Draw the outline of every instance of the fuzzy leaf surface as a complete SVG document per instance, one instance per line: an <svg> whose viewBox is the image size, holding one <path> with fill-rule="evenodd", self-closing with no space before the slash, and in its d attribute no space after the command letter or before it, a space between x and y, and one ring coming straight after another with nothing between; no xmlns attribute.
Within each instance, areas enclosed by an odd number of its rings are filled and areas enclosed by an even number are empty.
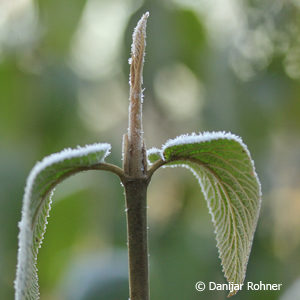
<svg viewBox="0 0 300 300"><path fill-rule="evenodd" d="M39 299L39 292L37 270L36 264L38 252L46 229L47 219L51 205L51 198L54 187L64 179L81 171L92 169L101 169L101 166L105 165L104 159L110 152L110 144L94 144L83 147L79 147L75 149L66 149L58 153L52 154L36 164L30 173L26 185L23 199L22 216L19 226L20 229L17 271L15 283L15 300L32 300Z"/></svg>
<svg viewBox="0 0 300 300"><path fill-rule="evenodd" d="M200 134L184 135L167 142L160 151L164 166L182 166L191 170L198 180L202 191L206 200L213 223L217 242L217 246L224 274L228 282L239 284L243 283L245 275L253 238L259 213L261 200L261 188L259 180L256 174L254 164L247 148L240 138L230 133L219 132L207 133ZM238 291L230 291L229 297L233 295ZM149 154L154 152L149 150Z"/></svg>

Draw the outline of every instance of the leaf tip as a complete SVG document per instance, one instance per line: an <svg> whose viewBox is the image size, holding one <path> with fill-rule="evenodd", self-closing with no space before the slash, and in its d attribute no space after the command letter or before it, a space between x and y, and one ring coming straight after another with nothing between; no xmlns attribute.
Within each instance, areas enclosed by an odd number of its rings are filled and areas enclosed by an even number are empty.
<svg viewBox="0 0 300 300"><path fill-rule="evenodd" d="M229 298L237 294L238 290L234 290L230 292L227 296L227 298Z"/></svg>
<svg viewBox="0 0 300 300"><path fill-rule="evenodd" d="M139 57L144 56L145 41L146 35L146 28L147 20L149 16L149 12L146 12L141 18L138 22L137 25L134 30L132 37L132 42L131 49L132 59L131 64L135 59L136 57L139 61Z"/></svg>

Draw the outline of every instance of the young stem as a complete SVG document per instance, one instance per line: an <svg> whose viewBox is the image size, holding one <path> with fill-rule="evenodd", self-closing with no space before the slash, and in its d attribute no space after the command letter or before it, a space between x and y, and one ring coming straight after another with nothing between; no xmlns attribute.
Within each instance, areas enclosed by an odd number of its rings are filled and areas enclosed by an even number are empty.
<svg viewBox="0 0 300 300"><path fill-rule="evenodd" d="M130 70L130 93L129 116L129 124L128 133L124 135L123 146L124 158L124 177L123 182L125 190L126 200L127 228L129 263L129 280L130 300L149 300L148 252L147 237L147 202L146 197L148 182L146 156L146 152L143 138L142 115L142 74L145 50L146 24L149 13L145 13L139 21L133 33L133 41L131 49Z"/></svg>
<svg viewBox="0 0 300 300"><path fill-rule="evenodd" d="M143 97L142 84L143 80L142 75L146 41L145 43L146 33L146 24L149 14L147 11L139 21L133 33L133 40L131 48L130 69L130 92L129 115L129 122L128 133L124 138L124 170L129 176L136 177L143 177L146 173L146 159L144 142L143 137L142 114L142 103Z"/></svg>

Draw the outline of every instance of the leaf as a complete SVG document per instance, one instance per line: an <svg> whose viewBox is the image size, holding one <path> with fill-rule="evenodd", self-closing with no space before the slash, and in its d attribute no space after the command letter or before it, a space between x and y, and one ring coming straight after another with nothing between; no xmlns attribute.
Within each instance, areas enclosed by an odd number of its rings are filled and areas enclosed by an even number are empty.
<svg viewBox="0 0 300 300"><path fill-rule="evenodd" d="M22 217L19 226L20 229L17 271L15 283L15 300L27 300L39 299L39 292L37 270L36 264L38 251L41 245L46 228L47 220L51 205L51 198L54 187L64 179L81 171L92 169L100 169L105 167L104 159L110 152L110 144L95 144L75 149L66 149L58 153L53 154L45 158L40 162L37 163L30 173L28 177L23 200Z"/></svg>
<svg viewBox="0 0 300 300"><path fill-rule="evenodd" d="M244 280L247 265L260 208L261 198L261 188L259 180L256 174L254 164L247 148L240 138L230 133L219 132L207 133L208 132L198 135L194 134L190 135L184 135L168 141L163 147L161 153L162 158L161 165L169 166L173 167L178 166L183 166L191 170L198 180L202 191L207 202L214 226L219 254L226 279L231 283L242 284ZM156 155L156 159L152 156L152 162L158 159L157 151L152 150ZM236 295L237 290L231 291L228 296Z"/></svg>
<svg viewBox="0 0 300 300"><path fill-rule="evenodd" d="M162 158L161 154L161 150L156 148L152 148L148 150L147 151L147 155L148 163L149 165L154 164L154 163Z"/></svg>

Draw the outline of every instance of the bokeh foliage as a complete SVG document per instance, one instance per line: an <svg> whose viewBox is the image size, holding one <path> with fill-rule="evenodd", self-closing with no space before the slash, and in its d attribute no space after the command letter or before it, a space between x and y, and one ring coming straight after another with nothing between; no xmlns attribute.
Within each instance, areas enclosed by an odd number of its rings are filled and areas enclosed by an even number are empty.
<svg viewBox="0 0 300 300"><path fill-rule="evenodd" d="M235 299L289 299L286 291L300 276L300 191L299 186L300 164L300 84L300 7L298 1L200 1L76 0L72 1L44 0L18 0L0 2L0 284L0 299L12 299L17 252L17 224L20 219L22 197L27 175L37 160L64 148L96 142L107 142L112 144L111 162L121 165L121 138L127 127L128 81L128 62L132 30L142 13L149 9L151 16L148 23L145 75L144 127L147 147L159 147L167 139L183 133L210 130L227 130L241 136L251 152L263 187L263 205L245 281L283 283L283 290L279 292L240 292ZM57 188L48 228L39 257L39 271L42 299L100 299L96 296L100 289L106 299L127 298L126 231L123 191L117 178L104 172L90 172L71 178ZM194 285L198 280L224 282L209 214L196 180L187 171L178 169L174 174L171 170L159 170L153 178L149 191L149 205L151 293L153 299L224 299L227 292L195 292Z"/></svg>

